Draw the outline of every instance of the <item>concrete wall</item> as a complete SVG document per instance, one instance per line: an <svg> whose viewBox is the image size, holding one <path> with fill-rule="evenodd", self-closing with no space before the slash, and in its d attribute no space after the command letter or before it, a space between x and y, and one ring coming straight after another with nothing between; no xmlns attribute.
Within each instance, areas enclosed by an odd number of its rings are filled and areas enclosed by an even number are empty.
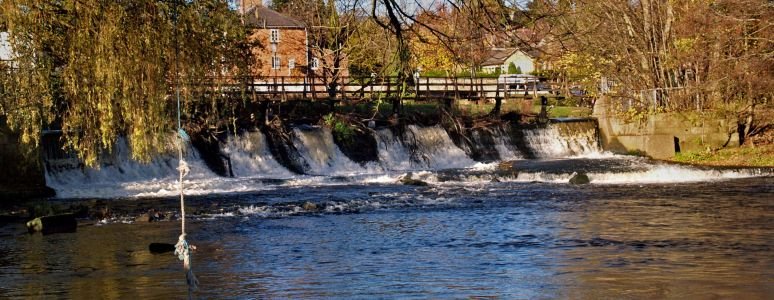
<svg viewBox="0 0 774 300"><path fill-rule="evenodd" d="M608 112L612 110L607 106L607 102L605 98L597 100L593 114L598 120L600 131L600 141L603 149L617 153L641 152L657 159L673 158L676 152L695 151L702 151L708 148L714 149L726 146L739 146L739 140L736 131L736 123L731 120L726 120L707 117L692 120L683 114L667 113L652 115L643 120L637 121L630 121Z"/></svg>

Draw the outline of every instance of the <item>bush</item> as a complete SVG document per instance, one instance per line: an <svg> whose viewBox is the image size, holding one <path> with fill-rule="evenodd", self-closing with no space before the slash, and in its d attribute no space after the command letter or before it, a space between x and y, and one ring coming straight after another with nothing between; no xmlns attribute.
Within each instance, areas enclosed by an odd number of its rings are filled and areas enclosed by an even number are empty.
<svg viewBox="0 0 774 300"><path fill-rule="evenodd" d="M330 113L323 117L323 121L326 126L330 128L334 136L338 136L341 140L347 142L351 142L355 132L354 126L348 124L342 120L338 118L334 113Z"/></svg>
<svg viewBox="0 0 774 300"><path fill-rule="evenodd" d="M511 74L520 74L519 70L516 65L512 62L508 65L508 73Z"/></svg>

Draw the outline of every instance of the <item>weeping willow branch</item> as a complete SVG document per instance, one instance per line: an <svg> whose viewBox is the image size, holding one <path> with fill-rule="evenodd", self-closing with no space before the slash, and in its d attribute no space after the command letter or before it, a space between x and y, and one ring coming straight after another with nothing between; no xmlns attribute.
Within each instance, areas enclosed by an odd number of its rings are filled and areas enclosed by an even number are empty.
<svg viewBox="0 0 774 300"><path fill-rule="evenodd" d="M173 125L172 103L169 98L174 76L179 76L181 81L201 83L212 77L222 77L224 71L239 73L246 69L249 61L241 57L247 47L244 30L237 14L230 9L226 0L163 1L157 0L115 1L110 0L2 0L0 4L0 17L9 33L16 66L2 82L5 92L0 95L0 106L16 108L3 111L10 127L21 132L22 143L38 144L41 129L47 126L62 127L66 147L75 151L87 165L96 165L101 153L111 150L118 136L126 136L131 145L133 158L143 161L162 150ZM218 101L217 97L194 100L194 96L218 89L216 84L195 84L184 90L185 110L189 113L195 109L218 110L218 105L202 105L201 101Z"/></svg>

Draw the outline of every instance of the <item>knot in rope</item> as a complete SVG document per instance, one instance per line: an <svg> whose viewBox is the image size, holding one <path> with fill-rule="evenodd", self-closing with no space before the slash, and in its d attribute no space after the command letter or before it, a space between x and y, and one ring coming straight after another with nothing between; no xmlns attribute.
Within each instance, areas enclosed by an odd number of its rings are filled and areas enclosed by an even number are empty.
<svg viewBox="0 0 774 300"><path fill-rule="evenodd" d="M177 243L175 247L176 249L174 253L177 255L179 260L183 261L185 272L186 270L186 277L187 283L189 287L189 291L193 291L197 289L199 284L198 280L192 270L191 266L190 255L191 251L196 249L196 247L188 243L186 239L186 234L181 234Z"/></svg>
<svg viewBox="0 0 774 300"><path fill-rule="evenodd" d="M187 162L180 157L179 165L177 169L180 173L180 176L181 178L187 176L190 171L189 164L188 166Z"/></svg>

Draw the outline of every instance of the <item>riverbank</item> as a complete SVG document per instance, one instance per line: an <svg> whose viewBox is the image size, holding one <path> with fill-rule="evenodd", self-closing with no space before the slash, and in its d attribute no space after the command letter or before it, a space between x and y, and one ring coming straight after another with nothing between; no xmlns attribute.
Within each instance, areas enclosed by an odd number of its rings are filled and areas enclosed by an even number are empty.
<svg viewBox="0 0 774 300"><path fill-rule="evenodd" d="M672 159L667 159L667 161L697 165L716 166L734 166L757 167L774 167L774 143L764 145L752 146L747 145L739 147L724 148L712 151L702 151L677 153Z"/></svg>

